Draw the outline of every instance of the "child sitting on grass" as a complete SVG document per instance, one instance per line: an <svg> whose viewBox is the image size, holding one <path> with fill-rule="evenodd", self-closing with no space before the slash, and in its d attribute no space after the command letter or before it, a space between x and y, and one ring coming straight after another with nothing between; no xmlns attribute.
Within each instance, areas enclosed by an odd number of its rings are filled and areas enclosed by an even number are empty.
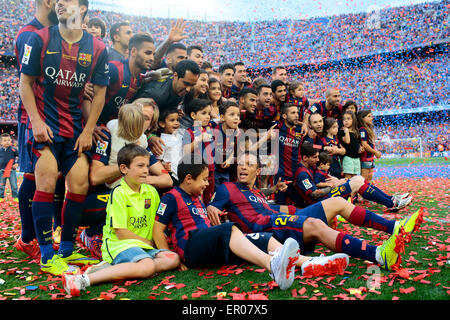
<svg viewBox="0 0 450 320"><path fill-rule="evenodd" d="M127 279L148 278L157 273L177 268L180 264L180 260L177 254L164 249L154 249L152 236L156 212L159 202L159 196L157 190L152 186L144 183L149 173L148 168L150 155L145 149L135 144L128 144L119 151L117 161L120 170L124 176L119 185L112 192L108 201L106 223L103 229L102 257L105 261L87 270L84 274L70 275L66 273L63 277L63 285L67 293L73 296L79 296L81 291L90 286L106 282Z"/></svg>

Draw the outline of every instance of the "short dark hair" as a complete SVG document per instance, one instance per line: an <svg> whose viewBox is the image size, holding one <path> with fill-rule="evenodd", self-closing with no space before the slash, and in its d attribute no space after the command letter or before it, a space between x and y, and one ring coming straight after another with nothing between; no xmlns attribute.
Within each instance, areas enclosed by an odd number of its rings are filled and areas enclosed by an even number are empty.
<svg viewBox="0 0 450 320"><path fill-rule="evenodd" d="M179 79L180 78L184 78L186 71L189 71L195 75L200 75L200 69L198 65L198 64L191 60L183 60L179 62L173 67L173 71L177 73Z"/></svg>
<svg viewBox="0 0 450 320"><path fill-rule="evenodd" d="M240 66L244 66L245 68L245 64L241 61L239 61L233 64L235 66L233 67Z"/></svg>
<svg viewBox="0 0 450 320"><path fill-rule="evenodd" d="M207 99L200 99L196 98L198 99L193 99L190 103L185 106L185 112L189 117L192 112L196 113L206 108L206 107L211 105L211 101Z"/></svg>
<svg viewBox="0 0 450 320"><path fill-rule="evenodd" d="M166 52L166 56L167 55L173 52L178 49L185 50L187 50L186 46L184 44L180 43L174 43L172 44L168 47L168 48Z"/></svg>
<svg viewBox="0 0 450 320"><path fill-rule="evenodd" d="M113 43L114 43L114 36L118 34L119 34L120 30L121 27L126 26L130 26L130 23L127 21L121 21L123 22L118 22L113 24L110 29L110 37Z"/></svg>
<svg viewBox="0 0 450 320"><path fill-rule="evenodd" d="M236 102L232 101L224 101L223 103L219 105L219 113L220 115L224 115L229 108L234 107L240 108L238 104Z"/></svg>
<svg viewBox="0 0 450 320"><path fill-rule="evenodd" d="M90 19L89 18L88 27L90 27L95 26L100 28L101 30L101 38L104 38L106 35L106 23L101 19L97 17L95 17Z"/></svg>
<svg viewBox="0 0 450 320"><path fill-rule="evenodd" d="M9 133L2 133L0 137L3 138L10 138L11 137Z"/></svg>
<svg viewBox="0 0 450 320"><path fill-rule="evenodd" d="M120 149L117 155L117 162L119 167L123 164L127 167L129 167L132 162L136 157L141 156L150 157L150 153L147 150L140 146L134 143L129 143L131 144L127 144L122 148Z"/></svg>
<svg viewBox="0 0 450 320"><path fill-rule="evenodd" d="M164 122L169 115L176 113L178 114L178 109L174 108L168 108L170 109L163 110L160 114L158 120Z"/></svg>
<svg viewBox="0 0 450 320"><path fill-rule="evenodd" d="M347 100L344 104L342 108L343 112L345 112L348 108L349 107L352 105L354 105L356 110L355 114L359 113L358 112L358 106L356 102L352 100Z"/></svg>
<svg viewBox="0 0 450 320"><path fill-rule="evenodd" d="M319 164L331 164L333 160L331 156L327 153L329 152L320 152L319 155Z"/></svg>
<svg viewBox="0 0 450 320"><path fill-rule="evenodd" d="M261 92L263 88L267 88L271 90L271 86L268 84L261 84L261 85L257 87L256 92L257 90L257 94L258 96Z"/></svg>
<svg viewBox="0 0 450 320"><path fill-rule="evenodd" d="M188 154L183 157L178 165L177 170L177 175L180 183L184 182L187 176L187 175L191 175L194 180L198 178L198 177L203 171L208 169L208 165L202 161L202 157L197 157L192 154Z"/></svg>
<svg viewBox="0 0 450 320"><path fill-rule="evenodd" d="M203 53L203 50L201 46L199 45L190 45L192 46L188 46L186 50L187 50L187 55L189 56L191 54L192 50L198 50Z"/></svg>
<svg viewBox="0 0 450 320"><path fill-rule="evenodd" d="M276 91L278 87L283 86L287 87L286 86L286 85L283 81L279 80L274 80L271 84L271 88L272 92L275 92Z"/></svg>
<svg viewBox="0 0 450 320"><path fill-rule="evenodd" d="M319 150L315 148L313 144L309 142L304 142L301 146L300 150L301 154L301 156L311 157L315 155L319 152Z"/></svg>
<svg viewBox="0 0 450 320"><path fill-rule="evenodd" d="M240 90L238 97L240 99L241 97L245 97L246 95L251 94L258 95L257 91L253 88L248 87L244 87L244 88Z"/></svg>
<svg viewBox="0 0 450 320"><path fill-rule="evenodd" d="M148 33L141 32L136 34L131 37L129 43L128 47L130 52L131 52L131 49L134 48L140 49L143 43L146 42L154 43L154 40L152 36Z"/></svg>
<svg viewBox="0 0 450 320"><path fill-rule="evenodd" d="M224 70L232 69L234 73L235 72L235 68L233 64L227 63L220 65L219 69L219 73L222 74L226 71Z"/></svg>

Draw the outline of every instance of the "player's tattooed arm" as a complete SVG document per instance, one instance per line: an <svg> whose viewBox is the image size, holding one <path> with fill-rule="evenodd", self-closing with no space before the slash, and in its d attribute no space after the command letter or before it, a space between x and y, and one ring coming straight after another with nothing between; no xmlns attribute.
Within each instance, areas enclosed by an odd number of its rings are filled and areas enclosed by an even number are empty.
<svg viewBox="0 0 450 320"><path fill-rule="evenodd" d="M331 191L331 187L325 187L327 188L319 189L318 189L311 193L310 196L313 199L318 199L324 196L330 192Z"/></svg>

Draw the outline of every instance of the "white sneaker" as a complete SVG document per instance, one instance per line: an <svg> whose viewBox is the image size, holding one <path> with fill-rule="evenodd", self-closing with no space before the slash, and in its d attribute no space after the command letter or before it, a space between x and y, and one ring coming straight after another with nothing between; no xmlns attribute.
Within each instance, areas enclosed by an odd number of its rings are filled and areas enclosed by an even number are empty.
<svg viewBox="0 0 450 320"><path fill-rule="evenodd" d="M87 270L83 273L86 274L91 274L98 271L102 270L111 266L112 266L111 264L106 261L103 261L101 262L86 269Z"/></svg>
<svg viewBox="0 0 450 320"><path fill-rule="evenodd" d="M411 203L412 199L411 195L410 197L399 199L396 202L394 199L394 207L391 209L395 209L399 210L405 207Z"/></svg>
<svg viewBox="0 0 450 320"><path fill-rule="evenodd" d="M276 251L270 262L271 270L271 276L273 280L277 283L281 290L285 290L289 288L293 283L295 276L295 268L299 255L299 246L296 240L292 238L287 238L280 250Z"/></svg>
<svg viewBox="0 0 450 320"><path fill-rule="evenodd" d="M83 276L83 275L78 274L76 275L64 274L63 279L62 277L63 286L67 294L73 296L80 296L81 291L86 289L89 285L88 283Z"/></svg>
<svg viewBox="0 0 450 320"><path fill-rule="evenodd" d="M392 197L393 201L394 199L398 201L402 199L408 198L410 195L411 194L407 192L407 193L400 194L399 192L395 192Z"/></svg>
<svg viewBox="0 0 450 320"><path fill-rule="evenodd" d="M314 257L307 261L302 264L301 269L303 276L310 276L317 277L326 275L330 275L343 274L344 270L345 270L349 263L349 256L343 253L340 253L329 256L322 255L318 257Z"/></svg>

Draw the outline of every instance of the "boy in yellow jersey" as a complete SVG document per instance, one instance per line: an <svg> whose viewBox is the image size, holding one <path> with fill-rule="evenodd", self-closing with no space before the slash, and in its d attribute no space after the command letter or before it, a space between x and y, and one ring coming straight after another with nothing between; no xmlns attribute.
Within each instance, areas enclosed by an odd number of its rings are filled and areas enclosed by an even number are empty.
<svg viewBox="0 0 450 320"><path fill-rule="evenodd" d="M156 212L160 201L158 193L153 186L145 184L148 174L148 168L150 155L146 150L134 144L128 144L120 150L117 157L120 170L124 176L119 185L111 193L106 210L107 212L106 223L103 229L103 235L102 254L104 262L83 274L73 275L65 274L63 278L63 285L68 294L77 296L88 287L95 284L126 279L147 278L157 273L173 269L179 266L180 262L179 256L175 253L167 250L158 250L154 248L152 235Z"/></svg>

